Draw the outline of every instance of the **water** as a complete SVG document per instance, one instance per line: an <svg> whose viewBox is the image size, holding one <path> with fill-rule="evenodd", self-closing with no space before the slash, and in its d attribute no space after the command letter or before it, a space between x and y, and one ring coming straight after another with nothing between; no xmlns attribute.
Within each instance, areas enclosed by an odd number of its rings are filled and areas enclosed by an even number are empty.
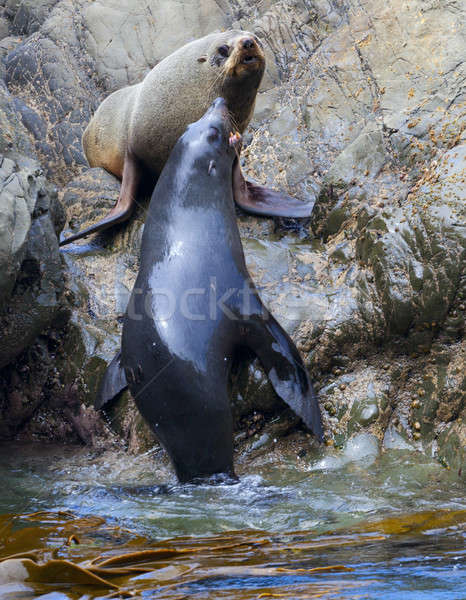
<svg viewBox="0 0 466 600"><path fill-rule="evenodd" d="M259 460L239 460L240 481L233 485L179 486L167 466L160 466L151 453L136 457L117 452L89 452L87 449L29 445L0 445L0 515L15 515L4 518L3 529L10 532L0 537L0 559L14 552L37 551L37 560L44 562L54 557L86 564L99 555L136 553L129 561L132 572L129 574L110 574L117 578L120 588L115 598L131 592L139 598L250 598L466 599L464 483L456 475L417 453L394 450L378 456L354 454L352 459L331 450L300 459L292 452L270 452ZM11 581L6 587L0 585L0 600L43 598L46 600L109 598L112 592L87 585ZM170 548L171 556L147 562L145 556L137 553ZM76 534L81 543L65 545L69 535ZM145 569L135 574L133 562L139 566L143 556Z"/></svg>

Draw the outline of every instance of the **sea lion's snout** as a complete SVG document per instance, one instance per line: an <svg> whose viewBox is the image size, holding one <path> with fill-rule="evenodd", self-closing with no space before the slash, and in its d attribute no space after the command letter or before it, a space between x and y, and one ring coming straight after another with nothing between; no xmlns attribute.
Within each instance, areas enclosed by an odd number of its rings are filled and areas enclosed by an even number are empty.
<svg viewBox="0 0 466 600"><path fill-rule="evenodd" d="M264 62L264 56L262 51L260 47L254 38L249 37L239 39L238 46L240 63L244 65L251 65L255 63L259 64Z"/></svg>
<svg viewBox="0 0 466 600"><path fill-rule="evenodd" d="M256 43L254 39L249 38L242 41L242 47L243 51L246 51L246 54L243 53L242 64L250 64L255 62L259 62L260 56L256 49Z"/></svg>
<svg viewBox="0 0 466 600"><path fill-rule="evenodd" d="M230 147L229 140L229 133L232 126L229 112L226 101L223 97L219 97L214 100L205 113L198 121L189 125L183 137L184 141L189 144L194 143L198 145L202 139L202 143L208 142L204 147L207 152L211 152L208 148L216 147L217 149Z"/></svg>
<svg viewBox="0 0 466 600"><path fill-rule="evenodd" d="M222 97L217 97L213 102L210 108L214 110L218 109L222 109L227 110L226 100Z"/></svg>
<svg viewBox="0 0 466 600"><path fill-rule="evenodd" d="M225 136L230 123L230 117L228 109L226 100L222 97L217 97L213 102L205 115L205 117L208 121L210 125L218 130L221 134Z"/></svg>
<svg viewBox="0 0 466 600"><path fill-rule="evenodd" d="M242 76L252 72L263 71L265 64L265 58L259 42L251 33L250 35L239 37L235 42L232 51L225 64L225 69L227 76Z"/></svg>

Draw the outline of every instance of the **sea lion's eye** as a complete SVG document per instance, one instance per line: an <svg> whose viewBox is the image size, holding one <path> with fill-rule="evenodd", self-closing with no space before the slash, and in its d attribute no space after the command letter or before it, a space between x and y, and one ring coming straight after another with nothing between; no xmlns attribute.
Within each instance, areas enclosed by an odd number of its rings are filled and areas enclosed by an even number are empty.
<svg viewBox="0 0 466 600"><path fill-rule="evenodd" d="M221 56L226 57L228 57L229 53L229 47L226 45L222 45L222 46L218 48L218 52Z"/></svg>
<svg viewBox="0 0 466 600"><path fill-rule="evenodd" d="M208 141L212 141L211 142L215 141L219 138L220 134L219 130L215 127L210 125L207 136Z"/></svg>

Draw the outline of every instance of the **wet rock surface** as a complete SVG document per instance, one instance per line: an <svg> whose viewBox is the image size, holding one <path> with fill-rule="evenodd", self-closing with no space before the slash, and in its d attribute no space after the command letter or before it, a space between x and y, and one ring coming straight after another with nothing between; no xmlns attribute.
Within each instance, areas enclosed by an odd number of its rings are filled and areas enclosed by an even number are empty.
<svg viewBox="0 0 466 600"><path fill-rule="evenodd" d="M85 414L95 395L101 373L118 348L122 315L138 268L138 251L147 200L142 200L133 222L62 252L63 266L59 265L55 237L42 259L46 290L30 290L24 263L37 237L55 236L51 194L46 191L45 217L36 218L29 198L28 167L18 161L18 154L38 159L49 181L59 186L59 198L67 213L67 230L95 222L114 204L120 183L102 170L87 168L80 143L81 133L99 102L114 89L140 80L156 63L183 43L216 29L235 26L253 30L262 38L267 54L268 68L242 158L245 170L252 178L316 204L310 222L297 223L239 215L238 220L249 270L266 304L294 338L316 383L329 443L344 448L354 436L374 436L380 447L408 448L436 455L448 468L459 470L464 459L465 431L465 232L464 39L461 25L465 13L461 4L394 0L383 2L272 1L267 3L219 2L184 3L183 8L166 1L134 2L126 8L108 0L40 0L4 0L0 2L0 125L1 182L13 163L18 187L1 195L2 219L11 224L0 230L0 259L9 267L1 270L0 298L14 309L13 288L25 280L31 308L19 303L16 310L37 315L38 328L21 337L21 347L2 360L9 364L51 325L50 315L60 309L47 305L47 318L33 308L37 297L64 293L72 320L61 330L56 365L63 398L71 398L78 421L65 420L80 439L95 441L98 419ZM264 451L277 435L287 435L296 425L275 397L257 361L233 376L233 405L242 445L255 444ZM135 452L152 443L129 400L122 397L108 415L110 424ZM30 420L30 435L45 435L38 402ZM58 403L43 421L59 413Z"/></svg>
<svg viewBox="0 0 466 600"><path fill-rule="evenodd" d="M64 285L64 275L62 261L58 248L57 234L64 225L64 213L57 199L57 192L46 182L38 163L24 157L16 161L0 155L0 326L1 336L0 359L0 390L1 437L10 437L32 416L43 400L43 389L46 385L57 345L53 339L53 330L62 328L68 317L67 309L63 301Z"/></svg>

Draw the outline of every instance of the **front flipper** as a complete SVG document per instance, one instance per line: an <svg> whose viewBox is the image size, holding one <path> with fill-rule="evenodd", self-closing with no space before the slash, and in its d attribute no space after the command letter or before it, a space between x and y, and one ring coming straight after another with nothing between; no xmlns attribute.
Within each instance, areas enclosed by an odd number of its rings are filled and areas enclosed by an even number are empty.
<svg viewBox="0 0 466 600"><path fill-rule="evenodd" d="M293 341L273 317L268 312L265 319L259 318L245 327L246 335L245 342L258 357L272 384L277 394L304 422L319 441L323 441L323 430L320 409L306 368Z"/></svg>
<svg viewBox="0 0 466 600"><path fill-rule="evenodd" d="M120 194L116 204L105 218L83 230L61 241L58 245L63 246L82 238L86 237L90 234L102 231L117 224L128 220L132 213L134 208L136 195L141 177L141 168L138 161L132 154L127 151L125 156Z"/></svg>
<svg viewBox="0 0 466 600"><path fill-rule="evenodd" d="M119 351L108 366L101 381L98 393L93 406L98 410L102 408L106 404L112 400L128 386L124 370L120 363L121 355L121 351Z"/></svg>
<svg viewBox="0 0 466 600"><path fill-rule="evenodd" d="M310 217L313 209L314 203L310 202L303 202L285 194L256 184L245 180L243 175L241 169L238 159L235 159L233 170L233 193L236 204L248 213L260 215L296 218Z"/></svg>

